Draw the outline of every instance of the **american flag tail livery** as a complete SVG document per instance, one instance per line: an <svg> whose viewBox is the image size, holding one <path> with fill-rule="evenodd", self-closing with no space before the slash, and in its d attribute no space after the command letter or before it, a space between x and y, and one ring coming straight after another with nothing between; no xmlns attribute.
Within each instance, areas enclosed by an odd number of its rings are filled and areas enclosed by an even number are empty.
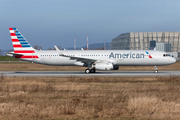
<svg viewBox="0 0 180 120"><path fill-rule="evenodd" d="M10 52L9 54L12 54L13 57L24 60L30 60L30 61L39 59L39 58L36 54L36 50L32 47L24 37L19 31L17 28L9 28L11 38L14 50L14 52Z"/></svg>

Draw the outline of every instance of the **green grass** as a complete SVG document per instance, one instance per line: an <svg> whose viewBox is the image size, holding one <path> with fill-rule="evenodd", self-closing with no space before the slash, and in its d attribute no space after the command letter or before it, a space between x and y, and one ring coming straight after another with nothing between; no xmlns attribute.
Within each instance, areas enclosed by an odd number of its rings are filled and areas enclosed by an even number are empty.
<svg viewBox="0 0 180 120"><path fill-rule="evenodd" d="M20 60L9 56L0 56L0 61L18 61Z"/></svg>

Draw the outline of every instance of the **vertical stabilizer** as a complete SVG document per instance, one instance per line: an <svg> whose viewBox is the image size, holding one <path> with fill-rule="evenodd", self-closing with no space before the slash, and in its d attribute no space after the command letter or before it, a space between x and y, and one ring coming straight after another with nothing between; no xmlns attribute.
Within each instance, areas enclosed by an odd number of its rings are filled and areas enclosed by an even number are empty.
<svg viewBox="0 0 180 120"><path fill-rule="evenodd" d="M14 57L17 58L26 60L30 59L31 60L35 58L36 60L38 57L35 53L35 49L31 46L21 33L19 31L17 28L9 28L11 38L14 50L14 55L15 53Z"/></svg>

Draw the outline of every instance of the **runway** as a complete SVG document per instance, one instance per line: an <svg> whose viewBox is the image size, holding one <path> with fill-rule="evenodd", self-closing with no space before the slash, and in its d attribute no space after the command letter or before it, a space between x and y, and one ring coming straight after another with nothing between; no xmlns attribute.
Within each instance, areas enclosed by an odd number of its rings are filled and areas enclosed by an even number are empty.
<svg viewBox="0 0 180 120"><path fill-rule="evenodd" d="M152 77L169 76L180 76L180 71L159 71L159 73L155 73L152 71L97 71L96 73L92 73L88 74L84 73L84 71L0 71L0 76L15 77L73 77L71 76L76 77Z"/></svg>

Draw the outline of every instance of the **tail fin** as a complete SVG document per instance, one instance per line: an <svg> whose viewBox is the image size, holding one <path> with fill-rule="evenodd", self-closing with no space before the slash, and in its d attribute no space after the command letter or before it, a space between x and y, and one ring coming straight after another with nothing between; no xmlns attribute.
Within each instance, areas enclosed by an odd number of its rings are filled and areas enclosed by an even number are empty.
<svg viewBox="0 0 180 120"><path fill-rule="evenodd" d="M35 54L35 50L28 42L24 37L19 31L17 28L9 28L10 34L11 37L14 50L14 56L15 58L24 59L31 59L32 61L32 58L38 58L37 54L36 56Z"/></svg>
<svg viewBox="0 0 180 120"><path fill-rule="evenodd" d="M12 41L12 42L14 49L14 53L22 53L26 52L29 53L33 53L35 49L30 45L24 37L19 31L17 28L9 28L10 33Z"/></svg>

